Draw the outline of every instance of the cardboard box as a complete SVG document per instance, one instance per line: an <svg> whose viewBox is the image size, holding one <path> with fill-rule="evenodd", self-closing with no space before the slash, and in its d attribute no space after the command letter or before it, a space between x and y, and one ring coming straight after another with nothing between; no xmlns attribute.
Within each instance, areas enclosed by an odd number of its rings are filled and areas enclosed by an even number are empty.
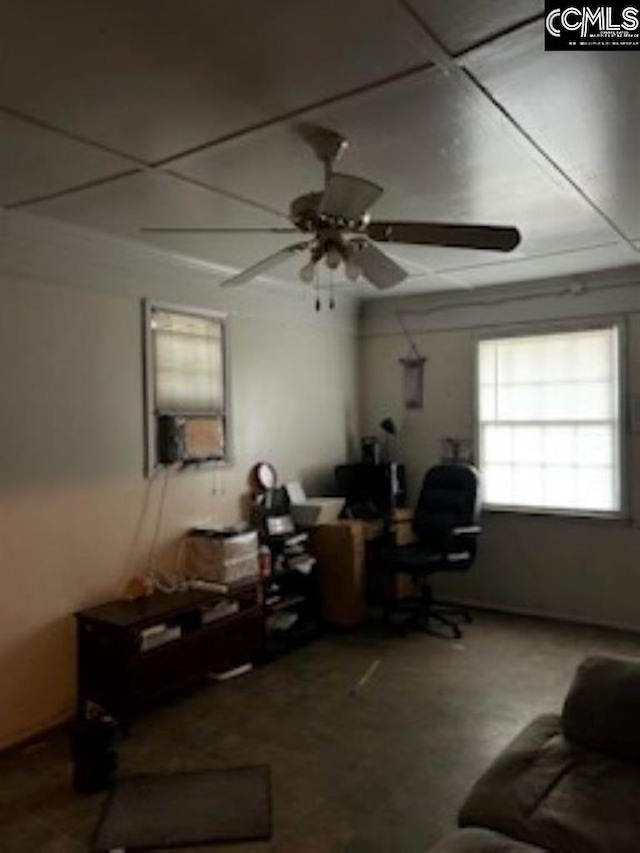
<svg viewBox="0 0 640 853"><path fill-rule="evenodd" d="M186 562L186 576L222 583L232 584L258 575L258 536L256 531L248 531L243 533L229 536L203 535L192 535L187 537Z"/></svg>

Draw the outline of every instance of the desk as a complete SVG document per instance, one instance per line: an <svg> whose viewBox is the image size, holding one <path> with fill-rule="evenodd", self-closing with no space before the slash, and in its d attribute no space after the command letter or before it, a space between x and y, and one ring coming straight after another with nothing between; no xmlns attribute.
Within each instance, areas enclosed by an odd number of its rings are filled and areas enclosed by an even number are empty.
<svg viewBox="0 0 640 853"><path fill-rule="evenodd" d="M343 628L355 628L364 621L366 608L365 581L366 559L366 543L382 535L384 523L380 520L372 521L346 520L310 528L309 548L318 561L318 566L323 620L333 626Z"/></svg>
<svg viewBox="0 0 640 853"><path fill-rule="evenodd" d="M310 528L309 546L318 563L323 619L330 625L344 629L355 628L364 621L366 613L366 602L369 597L400 597L410 593L405 589L410 579L402 576L376 573L375 566L367 553L369 544L381 536L384 530L384 523L382 518L370 521L346 520ZM414 510L407 508L400 508L395 511L392 525L398 544L405 544L412 539L411 523Z"/></svg>

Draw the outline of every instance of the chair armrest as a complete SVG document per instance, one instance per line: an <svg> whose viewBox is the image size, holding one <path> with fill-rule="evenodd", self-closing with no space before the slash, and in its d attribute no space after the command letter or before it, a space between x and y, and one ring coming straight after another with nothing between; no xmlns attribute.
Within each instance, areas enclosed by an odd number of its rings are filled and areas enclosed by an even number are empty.
<svg viewBox="0 0 640 853"><path fill-rule="evenodd" d="M455 558L458 561L464 557L470 566L473 561L476 553L477 543L482 528L478 525L466 525L464 526L454 527L450 529L443 545L444 560L448 563Z"/></svg>
<svg viewBox="0 0 640 853"><path fill-rule="evenodd" d="M479 535L483 529L477 525L469 525L471 526L456 527L452 528L451 533L452 536L465 535Z"/></svg>

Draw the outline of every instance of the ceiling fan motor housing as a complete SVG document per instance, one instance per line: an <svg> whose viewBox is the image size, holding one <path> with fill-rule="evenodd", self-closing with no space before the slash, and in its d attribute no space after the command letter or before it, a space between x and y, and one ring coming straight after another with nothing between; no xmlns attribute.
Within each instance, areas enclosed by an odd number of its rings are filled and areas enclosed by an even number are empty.
<svg viewBox="0 0 640 853"><path fill-rule="evenodd" d="M320 236L327 231L362 231L370 219L366 214L356 219L350 219L343 217L321 213L319 209L323 199L323 192L310 192L294 199L290 206L289 220L300 230L305 233L314 233Z"/></svg>

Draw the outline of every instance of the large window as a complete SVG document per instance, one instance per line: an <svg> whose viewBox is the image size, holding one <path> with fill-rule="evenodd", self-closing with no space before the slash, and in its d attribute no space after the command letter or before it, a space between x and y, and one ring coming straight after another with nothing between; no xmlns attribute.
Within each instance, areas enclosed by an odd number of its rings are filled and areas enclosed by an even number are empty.
<svg viewBox="0 0 640 853"><path fill-rule="evenodd" d="M618 513L621 509L620 458L620 379L618 327L613 326L575 331L482 340L478 345L479 464L483 475L485 503L502 508L528 508L550 511L588 513Z"/></svg>

